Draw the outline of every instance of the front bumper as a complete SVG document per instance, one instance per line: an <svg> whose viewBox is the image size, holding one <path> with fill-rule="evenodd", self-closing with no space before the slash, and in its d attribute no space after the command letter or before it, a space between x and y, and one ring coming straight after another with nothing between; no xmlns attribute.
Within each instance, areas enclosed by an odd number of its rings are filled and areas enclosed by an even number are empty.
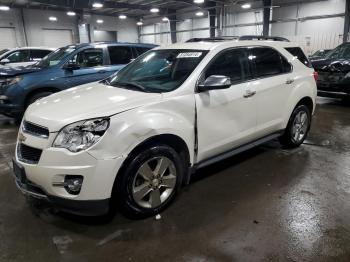
<svg viewBox="0 0 350 262"><path fill-rule="evenodd" d="M41 188L28 181L25 183L23 183L16 178L15 181L17 187L24 195L32 197L47 202L55 208L62 211L73 214L83 216L97 216L106 214L109 210L109 205L110 199L98 200L72 200L50 195L46 194Z"/></svg>
<svg viewBox="0 0 350 262"><path fill-rule="evenodd" d="M0 99L0 114L17 115L23 114L24 110L23 106L10 103L9 100L4 99Z"/></svg>
<svg viewBox="0 0 350 262"><path fill-rule="evenodd" d="M26 144L33 145L37 148L42 148L42 151L39 162L34 164L23 161L17 154L18 144L16 150L16 155L14 162L19 164L25 170L25 182L16 178L16 183L19 189L25 194L47 201L58 209L71 213L82 215L100 215L104 214L108 211L110 199L112 195L113 187L116 176L125 158L121 157L106 159L97 159L86 151L77 153L72 153L65 149L47 147L48 144L52 144L55 134L51 133L48 140L32 136L25 134L26 138ZM78 175L83 177L83 181L80 193L77 195L70 194L62 185L67 175L75 176Z"/></svg>

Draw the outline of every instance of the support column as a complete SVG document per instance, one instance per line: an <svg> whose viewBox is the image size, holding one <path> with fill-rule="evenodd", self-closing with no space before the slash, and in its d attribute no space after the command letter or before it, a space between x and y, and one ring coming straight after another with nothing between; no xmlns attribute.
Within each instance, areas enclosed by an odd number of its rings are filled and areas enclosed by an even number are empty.
<svg viewBox="0 0 350 262"><path fill-rule="evenodd" d="M264 6L263 15L263 36L268 36L269 34L270 24L270 20L271 4L271 0L264 0L263 2Z"/></svg>
<svg viewBox="0 0 350 262"><path fill-rule="evenodd" d="M22 29L23 27L24 42L25 46L28 46L28 41L27 34L26 25L24 17L24 12L22 7L20 10L21 15Z"/></svg>
<svg viewBox="0 0 350 262"><path fill-rule="evenodd" d="M176 11L174 10L170 10L168 12L169 14L168 19L169 19L170 31L171 41L172 43L176 43L177 42L177 38L176 31L177 30L176 25Z"/></svg>
<svg viewBox="0 0 350 262"><path fill-rule="evenodd" d="M206 8L208 8L209 27L209 36L211 37L215 37L216 23L215 25L216 21L216 3L211 1L208 1L205 5Z"/></svg>
<svg viewBox="0 0 350 262"><path fill-rule="evenodd" d="M344 25L343 38L343 43L347 42L349 33L350 25L350 0L346 0L345 11Z"/></svg>

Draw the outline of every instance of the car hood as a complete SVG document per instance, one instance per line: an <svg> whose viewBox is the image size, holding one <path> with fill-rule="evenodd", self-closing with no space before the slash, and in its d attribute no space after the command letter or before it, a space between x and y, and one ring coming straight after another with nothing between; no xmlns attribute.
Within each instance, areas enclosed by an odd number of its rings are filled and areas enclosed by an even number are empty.
<svg viewBox="0 0 350 262"><path fill-rule="evenodd" d="M109 86L99 83L91 83L66 90L41 99L30 106L25 113L24 119L33 123L50 128L50 132L56 132L66 125L82 120L101 117L106 117L159 101L162 99L162 95L158 93L148 93Z"/></svg>
<svg viewBox="0 0 350 262"><path fill-rule="evenodd" d="M20 65L18 66L0 66L0 77L2 76L9 77L25 74L42 70L41 68L32 65L22 66L24 65Z"/></svg>
<svg viewBox="0 0 350 262"><path fill-rule="evenodd" d="M350 70L350 60L342 59L321 59L317 60L313 60L312 63L313 66L316 71L331 72L349 72Z"/></svg>

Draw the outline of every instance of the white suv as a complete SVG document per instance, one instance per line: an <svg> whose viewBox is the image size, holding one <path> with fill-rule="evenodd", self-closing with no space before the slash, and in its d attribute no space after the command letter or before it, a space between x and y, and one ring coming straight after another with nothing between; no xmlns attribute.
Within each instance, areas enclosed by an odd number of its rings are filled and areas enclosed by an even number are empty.
<svg viewBox="0 0 350 262"><path fill-rule="evenodd" d="M174 198L181 185L188 183L191 175L195 170L272 139L279 138L283 145L290 147L300 146L307 136L315 106L316 88L314 72L300 48L289 42L267 41L205 41L190 43L182 43L154 49L144 54L108 79L101 82L88 84L66 90L41 99L30 106L26 112L19 131L14 168L17 184L21 191L35 197L45 199L61 210L84 215L101 215L117 205L126 215L142 217L156 214L165 208Z"/></svg>

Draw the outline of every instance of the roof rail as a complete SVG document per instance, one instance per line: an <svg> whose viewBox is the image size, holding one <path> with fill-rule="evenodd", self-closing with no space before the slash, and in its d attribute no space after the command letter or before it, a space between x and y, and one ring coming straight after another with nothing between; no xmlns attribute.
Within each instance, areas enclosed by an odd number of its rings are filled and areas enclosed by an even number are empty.
<svg viewBox="0 0 350 262"><path fill-rule="evenodd" d="M187 42L199 42L203 41L208 42L215 42L224 41L237 40L240 38L237 36L223 36L219 37L215 37L201 38L192 38L186 41Z"/></svg>
<svg viewBox="0 0 350 262"><path fill-rule="evenodd" d="M266 40L277 41L290 42L287 38L275 36L268 36L252 35L244 35L239 37L238 40Z"/></svg>

